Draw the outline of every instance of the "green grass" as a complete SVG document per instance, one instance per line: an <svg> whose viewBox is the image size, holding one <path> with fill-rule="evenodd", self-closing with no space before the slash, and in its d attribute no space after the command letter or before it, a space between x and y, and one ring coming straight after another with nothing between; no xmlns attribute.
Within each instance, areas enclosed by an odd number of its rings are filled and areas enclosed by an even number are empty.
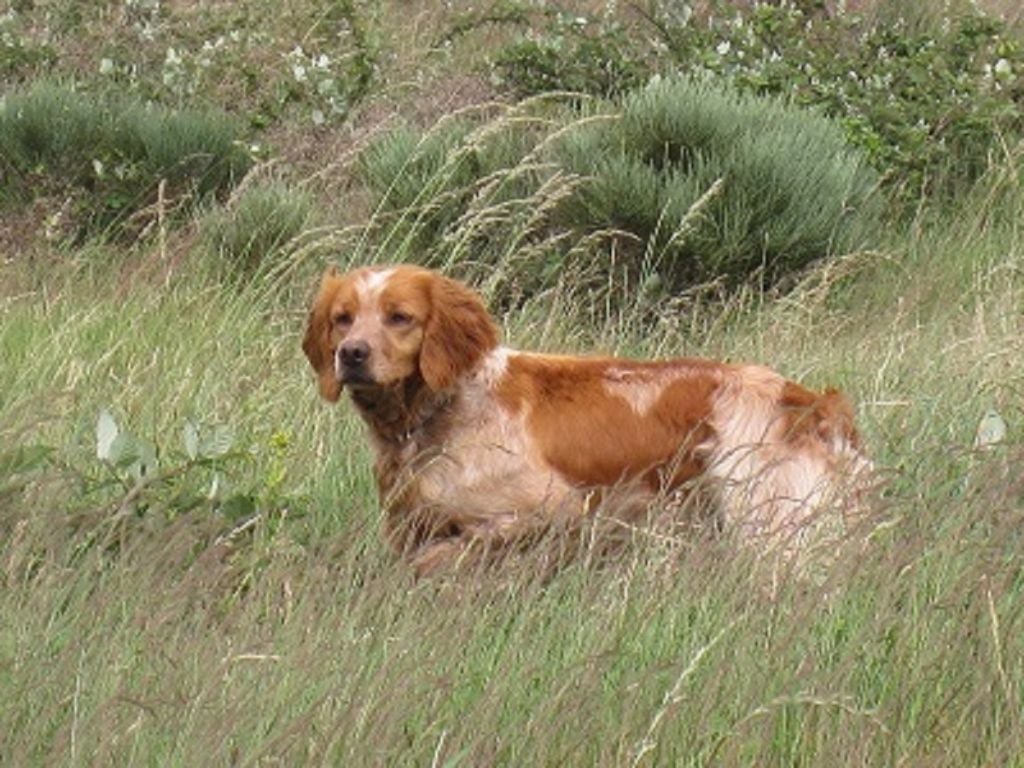
<svg viewBox="0 0 1024 768"><path fill-rule="evenodd" d="M608 765L641 766L1024 765L1024 634L1022 624L1024 479L1024 286L1018 156L1007 134L1005 168L991 170L972 195L922 210L898 232L871 231L877 250L851 253L814 266L786 293L697 285L660 296L647 263L639 275L622 269L619 234L606 231L569 246L551 217L583 180L551 173L549 135L565 124L564 97L453 111L419 141L447 81L487 62L516 29L487 24L444 43L463 10L404 3L277 4L254 0L208 15L192 3L139 5L123 12L55 0L28 5L1 25L0 64L35 94L40 75L155 104L124 112L122 125L149 126L107 142L117 118L99 103L51 89L30 123L0 118L5 198L16 214L0 230L0 762L13 765ZM367 440L350 407L322 404L299 346L311 292L325 260L363 262L424 258L478 284L492 300L509 343L526 348L648 356L699 355L763 362L813 386L839 385L857 402L858 420L884 483L872 517L831 559L769 581L765 565L726 537L668 540L643 535L612 560L581 559L552 574L552 541L494 571L418 581L385 550ZM169 184L159 211L149 209L169 168L191 173L199 144L236 151L237 130L199 129L193 108L212 103L232 109L271 157L226 204L163 219L193 192ZM67 196L110 214L136 204L159 219L155 238L140 219L137 239L54 241ZM118 155L137 149L128 180L140 185L130 200L90 195L99 160L114 193ZM630 164L616 182L643 215L660 206L652 181ZM990 409L1008 424L1004 443L977 450L975 429ZM96 427L103 412L128 436L98 452ZM411 129L388 134L376 120L396 104ZM520 11L501 3L478 7L479 14ZM629 125L631 146L653 126ZM311 128L317 110L334 126ZM136 454L153 452L143 473Z"/></svg>
<svg viewBox="0 0 1024 768"><path fill-rule="evenodd" d="M813 384L839 384L856 399L867 443L887 483L874 529L856 532L828 572L787 576L770 595L761 565L724 541L639 541L613 563L579 562L546 579L538 556L525 555L501 572L415 582L379 541L369 451L350 409L320 404L299 348L306 302L318 265L304 262L241 286L219 284L213 256L201 256L168 283L116 278L105 246L81 253L61 271L8 263L0 312L0 445L50 447L48 456L0 460L0 752L10 764L164 764L625 765L1012 765L1020 762L1024 644L1021 640L1022 381L1021 195L1008 180L992 177L985 188L993 194L893 242L884 250L821 269L781 300L750 294L723 308L690 304L687 317L594 312L580 331L563 312L587 303L566 284L529 302L507 323L510 341L521 346L757 359ZM95 421L102 408L155 447L166 475L137 491L123 471L96 458ZM234 428L233 452L210 464L188 464L181 435L186 420ZM974 451L975 425L988 408L998 409L1010 427L1006 444ZM237 492L251 498L250 516L235 518L217 501Z"/></svg>
<svg viewBox="0 0 1024 768"><path fill-rule="evenodd" d="M288 248L290 243L305 230L313 215L314 201L312 195L279 182L272 182L242 189L226 207L215 207L202 218L200 228L207 246L220 256L225 263L239 270L255 270L271 267Z"/></svg>
<svg viewBox="0 0 1024 768"><path fill-rule="evenodd" d="M83 93L68 86L41 82L7 96L0 106L0 155L3 171L0 181L0 203L29 203L48 194L61 197L74 204L74 225L81 237L130 229L128 220L153 203L160 206L161 219L165 208L175 209L229 189L238 182L251 165L249 153L239 144L242 137L238 122L220 111L176 110L148 105L137 99Z"/></svg>

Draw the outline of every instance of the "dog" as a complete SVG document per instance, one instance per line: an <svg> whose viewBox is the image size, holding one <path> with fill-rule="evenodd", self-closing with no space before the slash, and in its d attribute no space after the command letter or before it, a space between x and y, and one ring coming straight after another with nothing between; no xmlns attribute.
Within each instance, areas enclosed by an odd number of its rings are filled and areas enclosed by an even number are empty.
<svg viewBox="0 0 1024 768"><path fill-rule="evenodd" d="M765 367L691 358L654 361L553 355L512 350L500 344L498 330L481 297L463 283L422 267L402 265L360 268L343 275L333 266L324 273L310 311L302 348L317 377L320 396L333 404L345 389L368 428L387 541L422 576L465 562L474 547L495 551L523 542L554 525L569 525L612 507L625 519L635 519L657 501L678 503L697 489L713 496L716 519L748 541L789 541L816 511L845 502L844 493L869 464L862 450L850 401L836 389L814 392Z"/></svg>

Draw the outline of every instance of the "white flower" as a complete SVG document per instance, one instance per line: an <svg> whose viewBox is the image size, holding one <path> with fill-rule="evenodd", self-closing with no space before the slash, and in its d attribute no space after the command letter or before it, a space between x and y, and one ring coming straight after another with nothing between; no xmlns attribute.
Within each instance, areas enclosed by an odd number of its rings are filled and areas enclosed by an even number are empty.
<svg viewBox="0 0 1024 768"><path fill-rule="evenodd" d="M318 56L315 62L315 66L319 69L327 69L330 64L330 59L326 54L322 54Z"/></svg>
<svg viewBox="0 0 1024 768"><path fill-rule="evenodd" d="M723 41L716 46L716 51L719 55L724 56L730 52L731 48L731 43L728 41Z"/></svg>
<svg viewBox="0 0 1024 768"><path fill-rule="evenodd" d="M1000 58L996 63L994 67L994 72L997 77L1005 77L1012 74L1012 67L1009 61L1004 58Z"/></svg>
<svg viewBox="0 0 1024 768"><path fill-rule="evenodd" d="M294 77L297 82L304 82L306 79L306 69L303 65L299 64L295 64L292 68Z"/></svg>
<svg viewBox="0 0 1024 768"><path fill-rule="evenodd" d="M312 121L315 125L319 126L325 124L325 117L323 112L317 108L312 111Z"/></svg>
<svg viewBox="0 0 1024 768"><path fill-rule="evenodd" d="M104 75L108 75L114 72L114 63L111 59L107 58L103 58L100 62L99 69L100 74Z"/></svg>
<svg viewBox="0 0 1024 768"><path fill-rule="evenodd" d="M103 163L98 159L92 159L92 166L95 174L97 178L101 178L104 176L105 168Z"/></svg>
<svg viewBox="0 0 1024 768"><path fill-rule="evenodd" d="M179 55L173 47L168 47L165 59L165 63L169 65L175 65L181 63L181 59Z"/></svg>

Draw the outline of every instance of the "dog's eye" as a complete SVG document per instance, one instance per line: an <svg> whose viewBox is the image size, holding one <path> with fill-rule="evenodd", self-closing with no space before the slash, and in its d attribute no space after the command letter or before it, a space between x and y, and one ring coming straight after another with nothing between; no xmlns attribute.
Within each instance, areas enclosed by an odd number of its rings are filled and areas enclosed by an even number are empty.
<svg viewBox="0 0 1024 768"><path fill-rule="evenodd" d="M406 313L397 310L390 312L387 316L387 324L395 326L402 326L410 324L413 320L412 316Z"/></svg>
<svg viewBox="0 0 1024 768"><path fill-rule="evenodd" d="M332 319L333 324L337 326L346 326L351 324L352 320L351 314L347 312L339 312L334 315Z"/></svg>

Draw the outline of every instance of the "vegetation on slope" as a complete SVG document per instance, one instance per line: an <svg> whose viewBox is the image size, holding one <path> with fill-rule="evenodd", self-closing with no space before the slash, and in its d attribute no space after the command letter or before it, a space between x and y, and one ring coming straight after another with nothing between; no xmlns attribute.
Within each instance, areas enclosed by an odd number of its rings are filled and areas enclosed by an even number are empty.
<svg viewBox="0 0 1024 768"><path fill-rule="evenodd" d="M667 76L647 90L609 89L612 102L549 93L524 103L477 83L439 114L410 83L417 67L429 74L426 93L497 65L527 26L543 41L555 16L495 2L466 15L416 3L238 3L212 14L187 3L35 1L0 16L0 73L19 82L0 105L0 607L0 755L12 764L730 765L1016 765L1024 754L1022 604L1024 289L1019 137L1013 118L996 124L1000 149L976 167L979 146L944 145L955 196L911 180L856 199L865 234L812 248L770 288L758 271L669 277L656 257L702 241L698 255L720 244L703 231L718 199L649 206L684 230L675 244L613 219L614 209L579 206L601 180L596 154L652 170L630 195L664 194L671 138L657 138L649 102L675 83ZM319 403L298 344L310 289L323 264L398 259L428 259L472 280L489 295L514 346L657 356L692 354L762 361L813 385L835 384L850 393L884 485L871 519L853 531L828 568L800 569L767 588L761 563L727 539L637 539L621 557L546 570L543 546L500 570L416 582L381 546L368 449L354 414ZM138 145L104 139L110 126L149 124L170 161L133 153L133 206L91 227L108 189L92 163ZM238 162L229 175L173 176L196 161L176 126L203 124L213 107L235 116L213 145ZM616 25L619 60L647 61L630 11L592 4L588 16ZM22 144L24 105L41 94L62 104L35 130L65 143ZM829 146L845 127L748 96L739 101L819 128ZM309 70L344 73L345 108L333 113ZM1008 110L1016 106L1017 49L1004 49L1011 75L989 94ZM857 173L856 143L827 157L840 180ZM817 42L803 24L777 27L787 51ZM763 157L812 170L820 156L797 162L782 138ZM702 106L741 86L715 69ZM781 170L762 191L781 194L794 184ZM164 74L197 66L192 88ZM999 23L1000 42L1018 46L1013 26ZM207 40L216 79L198 63ZM949 30L976 17L949 10ZM396 110L405 128L379 116Z"/></svg>

